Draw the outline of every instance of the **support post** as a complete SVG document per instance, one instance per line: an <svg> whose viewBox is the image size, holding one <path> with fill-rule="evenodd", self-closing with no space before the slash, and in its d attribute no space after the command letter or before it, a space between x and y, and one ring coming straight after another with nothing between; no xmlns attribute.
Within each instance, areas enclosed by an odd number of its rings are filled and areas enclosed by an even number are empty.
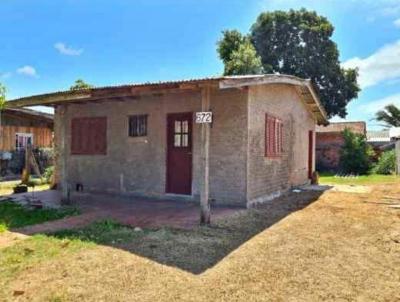
<svg viewBox="0 0 400 302"><path fill-rule="evenodd" d="M67 171L67 162L66 137L67 133L66 129L67 125L65 116L66 114L66 106L56 106L55 125L55 147L57 155L56 158L56 171L58 180L61 187L61 204L70 204L70 195L67 178L68 178Z"/></svg>
<svg viewBox="0 0 400 302"><path fill-rule="evenodd" d="M400 175L400 140L396 141L395 147L396 161L396 174L399 175Z"/></svg>
<svg viewBox="0 0 400 302"><path fill-rule="evenodd" d="M210 123L202 123L201 126L201 170L202 178L201 176L200 205L200 224L210 224L210 217L209 190L209 156L210 134ZM203 112L210 111L210 86L204 86L201 91L201 108Z"/></svg>
<svg viewBox="0 0 400 302"><path fill-rule="evenodd" d="M21 183L24 184L28 185L30 177L30 164L31 148L28 144L25 148L25 164L22 172Z"/></svg>

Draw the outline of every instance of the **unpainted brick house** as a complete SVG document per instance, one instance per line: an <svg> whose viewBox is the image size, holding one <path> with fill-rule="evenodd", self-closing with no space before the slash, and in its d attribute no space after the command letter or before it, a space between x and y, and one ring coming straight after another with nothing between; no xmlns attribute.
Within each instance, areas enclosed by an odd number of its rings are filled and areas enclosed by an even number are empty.
<svg viewBox="0 0 400 302"><path fill-rule="evenodd" d="M366 123L363 121L357 121L353 122L345 122L331 123L326 126L317 126L316 133L316 159L317 169L321 171L330 171L337 172L340 168L340 154L342 147L344 144L343 132L346 128L350 130L355 133L366 135Z"/></svg>
<svg viewBox="0 0 400 302"><path fill-rule="evenodd" d="M248 206L274 198L292 187L308 183L315 166L315 124L326 124L326 114L309 80L282 75L224 77L129 85L52 93L19 99L7 103L11 107L42 105L55 107L55 137L57 178L64 192L78 187L89 192L104 192L165 198L178 196L193 200L206 199L216 203ZM196 124L195 112L213 112L212 124Z"/></svg>

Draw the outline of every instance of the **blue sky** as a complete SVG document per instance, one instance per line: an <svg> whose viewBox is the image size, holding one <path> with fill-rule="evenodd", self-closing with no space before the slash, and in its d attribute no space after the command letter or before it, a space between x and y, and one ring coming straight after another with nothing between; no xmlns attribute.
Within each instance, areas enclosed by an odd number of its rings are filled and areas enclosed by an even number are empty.
<svg viewBox="0 0 400 302"><path fill-rule="evenodd" d="M353 100L348 108L348 120L367 120L370 128L377 128L376 123L370 120L375 112L388 103L400 104L400 0L255 0L112 0L56 0L0 0L0 81L8 87L8 99L66 89L78 78L98 86L126 83L178 79L218 75L222 73L223 67L217 56L216 44L222 30L235 28L246 34L261 11L306 7L315 10L329 19L336 28L334 38L338 45L343 66L360 67L360 83L363 89L357 100Z"/></svg>

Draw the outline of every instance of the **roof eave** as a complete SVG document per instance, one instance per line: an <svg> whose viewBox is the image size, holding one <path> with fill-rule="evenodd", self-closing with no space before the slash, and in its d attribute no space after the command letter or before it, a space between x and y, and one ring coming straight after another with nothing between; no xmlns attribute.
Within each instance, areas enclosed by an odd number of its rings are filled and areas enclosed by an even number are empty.
<svg viewBox="0 0 400 302"><path fill-rule="evenodd" d="M53 106L63 103L76 103L104 100L112 98L122 98L138 96L150 93L156 94L163 90L168 92L176 90L198 89L205 85L215 85L221 89L234 88L238 88L246 86L269 84L287 84L305 88L307 92L307 96L312 102L308 103L310 110L316 119L318 124L328 124L328 120L326 112L321 103L317 94L314 89L310 80L305 80L294 76L270 74L267 75L229 76L222 77L186 80L165 82L104 87L71 91L65 91L26 97L6 102L6 108L17 108L41 105L48 106Z"/></svg>
<svg viewBox="0 0 400 302"><path fill-rule="evenodd" d="M226 77L221 81L219 85L221 89L238 88L246 86L250 86L272 84L284 84L298 86L306 88L314 103L318 110L316 111L310 108L310 110L317 121L317 124L321 125L325 125L329 124L327 114L312 84L311 80L307 80L299 78L294 76L284 75L255 75L238 79L234 77Z"/></svg>

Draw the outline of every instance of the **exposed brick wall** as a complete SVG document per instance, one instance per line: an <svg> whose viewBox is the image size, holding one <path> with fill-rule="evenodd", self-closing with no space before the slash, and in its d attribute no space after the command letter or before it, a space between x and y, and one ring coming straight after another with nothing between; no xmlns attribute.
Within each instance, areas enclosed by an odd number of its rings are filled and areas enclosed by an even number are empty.
<svg viewBox="0 0 400 302"><path fill-rule="evenodd" d="M300 101L299 96L293 86L283 85L264 85L251 87L249 91L249 104L248 108L249 116L249 123L248 127L249 135L248 158L248 199L250 203L260 201L266 198L272 197L287 190L292 186L303 184L308 182L308 140L309 130L315 131L315 122L312 116L307 110L304 104ZM284 151L282 157L275 159L265 158L265 113L271 114L281 119L284 125L283 147Z"/></svg>
<svg viewBox="0 0 400 302"><path fill-rule="evenodd" d="M316 160L317 170L322 171L336 171L339 169L340 159L340 152L344 142L343 136L341 132L317 132L316 137Z"/></svg>
<svg viewBox="0 0 400 302"><path fill-rule="evenodd" d="M308 179L308 131L315 129L315 121L302 102L293 86L283 85L264 85L241 90L237 89L219 90L213 89L210 102L214 120L210 133L210 197L218 203L246 205L249 201L270 196L286 190L292 186L306 183ZM56 109L57 166L59 178L64 178L73 190L76 183L82 183L85 191L109 192L164 197L166 178L166 121L168 113L201 111L201 95L199 91L168 94L160 96L151 96L119 102L111 102L65 105ZM71 134L70 129L71 119L75 117L93 117L96 116L107 116L107 155L70 155ZM265 113L273 114L284 122L284 155L279 159L265 159ZM200 125L193 124L193 167L192 198L198 200L200 177ZM148 137L128 138L128 115L148 114ZM65 130L65 148L62 142L62 134ZM65 155L67 164L63 167L63 155Z"/></svg>
<svg viewBox="0 0 400 302"><path fill-rule="evenodd" d="M214 123L212 125L210 132L210 197L225 203L239 203L246 205L247 181L247 175L246 171L247 165L247 128L248 118L247 113L248 95L246 91L234 90L219 92L214 91L211 96L211 108L213 112Z"/></svg>
<svg viewBox="0 0 400 302"><path fill-rule="evenodd" d="M111 102L79 104L65 106L65 115L57 122L56 133L60 136L62 126L66 128L66 145L67 167L65 174L71 188L75 190L75 184L81 182L84 186L84 190L164 197L165 192L166 174L166 121L168 113L201 111L201 93L197 92L174 93L156 97L143 97L138 100L128 100L124 102ZM210 197L220 203L240 204L246 205L247 113L247 92L242 92L238 90L213 90L211 96L211 106L214 116L214 121L210 133ZM107 155L70 155L71 132L70 125L72 117L91 117L94 116L106 116L108 120L107 137ZM200 129L199 125L193 124L193 175L192 190L193 198L197 199L199 195ZM148 137L128 137L128 116L135 114L148 114ZM61 107L56 112L56 117L60 117ZM58 157L58 165L62 168L61 157ZM58 150L60 154L64 152L59 145Z"/></svg>

